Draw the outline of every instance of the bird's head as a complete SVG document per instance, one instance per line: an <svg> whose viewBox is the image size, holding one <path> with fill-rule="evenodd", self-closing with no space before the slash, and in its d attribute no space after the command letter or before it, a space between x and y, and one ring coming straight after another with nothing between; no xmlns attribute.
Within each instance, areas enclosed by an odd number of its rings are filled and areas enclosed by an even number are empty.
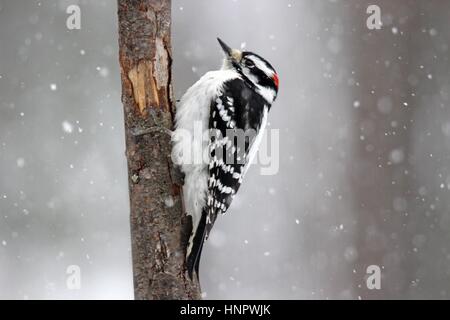
<svg viewBox="0 0 450 320"><path fill-rule="evenodd" d="M274 101L278 93L279 81L277 73L270 63L260 56L252 52L239 50L231 48L218 38L217 39L225 54L223 69L234 69L254 85L256 89L265 99L271 103Z"/></svg>

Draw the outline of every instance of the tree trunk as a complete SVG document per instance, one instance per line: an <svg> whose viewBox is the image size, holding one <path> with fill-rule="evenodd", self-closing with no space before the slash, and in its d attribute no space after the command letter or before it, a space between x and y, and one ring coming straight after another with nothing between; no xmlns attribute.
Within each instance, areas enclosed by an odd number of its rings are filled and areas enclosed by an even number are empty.
<svg viewBox="0 0 450 320"><path fill-rule="evenodd" d="M170 155L171 151L170 130L172 129L174 110L171 86L171 37L170 33L171 17L171 0L118 0L119 32L119 55L121 70L122 92L122 100L124 107L131 215L131 229L135 299L200 299L200 290L198 284L189 280L184 269L185 252L188 226L183 211L180 186L175 177Z"/></svg>
<svg viewBox="0 0 450 320"><path fill-rule="evenodd" d="M387 0L376 3L381 7L382 15L388 13L395 17L391 25L384 24L380 30L369 30L364 22L368 15L354 15L355 30L359 36L350 51L356 53L353 61L359 85L354 87L354 94L361 106L354 110L356 117L353 123L354 137L359 138L352 163L352 184L355 207L357 228L355 269L363 283L355 283L355 294L363 299L400 299L406 295L411 284L410 243L406 227L409 223L411 212L407 205L413 198L409 187L412 170L408 157L410 153L409 146L414 100L411 96L411 88L406 80L415 65L411 63L412 52L410 42L413 34L420 33L421 26L417 24L420 11L415 1L397 3ZM367 267L371 265L376 265L381 268L382 277L380 290L369 289L367 285ZM408 30L408 35L399 37L393 28L400 25L402 30ZM371 0L361 4L361 13L370 5ZM385 45L395 41L395 47Z"/></svg>

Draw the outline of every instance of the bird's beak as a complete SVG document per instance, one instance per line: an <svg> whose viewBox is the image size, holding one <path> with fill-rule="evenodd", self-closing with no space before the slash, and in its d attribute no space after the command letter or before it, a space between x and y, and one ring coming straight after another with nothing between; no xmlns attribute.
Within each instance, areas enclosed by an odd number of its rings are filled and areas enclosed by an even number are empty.
<svg viewBox="0 0 450 320"><path fill-rule="evenodd" d="M227 57L234 60L239 63L242 58L242 53L241 51L236 49L232 49L219 38L217 38L217 39L223 50L226 56Z"/></svg>

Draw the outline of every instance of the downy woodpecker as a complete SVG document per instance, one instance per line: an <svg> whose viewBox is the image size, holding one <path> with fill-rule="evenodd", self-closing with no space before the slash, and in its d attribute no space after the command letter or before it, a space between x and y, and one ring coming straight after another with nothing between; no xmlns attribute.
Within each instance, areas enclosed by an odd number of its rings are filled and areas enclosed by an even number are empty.
<svg viewBox="0 0 450 320"><path fill-rule="evenodd" d="M268 61L254 53L232 49L219 39L218 40L225 54L221 70L207 72L184 94L176 111L175 130L172 136L173 144L173 159L184 174L183 199L186 213L192 217L192 229L187 250L186 263L190 278L194 272L198 275L200 257L204 241L206 240L218 215L226 212L238 190L245 174L257 151L267 120L268 113L277 95L279 82L277 73Z"/></svg>

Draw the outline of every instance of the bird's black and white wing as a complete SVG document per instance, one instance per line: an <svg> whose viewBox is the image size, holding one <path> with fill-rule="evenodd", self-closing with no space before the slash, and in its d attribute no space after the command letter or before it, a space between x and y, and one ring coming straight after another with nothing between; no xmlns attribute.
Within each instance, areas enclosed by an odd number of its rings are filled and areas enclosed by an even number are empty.
<svg viewBox="0 0 450 320"><path fill-rule="evenodd" d="M243 178L257 150L266 123L268 108L270 107L263 98L248 86L242 79L238 78L225 83L221 93L211 102L209 126L210 130L210 142L209 146L210 156L208 185L205 227L205 237L207 238L218 215L226 212L239 188Z"/></svg>
<svg viewBox="0 0 450 320"><path fill-rule="evenodd" d="M227 211L242 182L244 176L257 151L267 119L267 115L270 105L261 95L252 90L248 83L240 78L235 78L225 82L218 94L211 99L209 121L210 140L208 145L209 159L206 198L206 204L203 208L200 220L193 236L187 261L188 270L191 277L194 270L198 273L200 258L204 240L208 238L210 232L218 215Z"/></svg>

